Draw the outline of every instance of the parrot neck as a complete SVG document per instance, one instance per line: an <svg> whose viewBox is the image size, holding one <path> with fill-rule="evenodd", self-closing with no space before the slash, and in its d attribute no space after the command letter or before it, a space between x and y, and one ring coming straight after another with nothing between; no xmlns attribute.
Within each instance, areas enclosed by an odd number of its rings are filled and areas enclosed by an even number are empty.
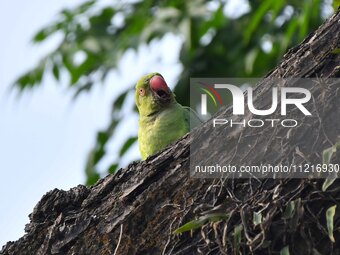
<svg viewBox="0 0 340 255"><path fill-rule="evenodd" d="M174 99L171 100L171 101L166 104L159 105L160 107L155 108L151 110L147 111L147 113L140 113L140 117L143 118L150 118L152 119L156 117L164 111L172 107L177 104L176 100Z"/></svg>

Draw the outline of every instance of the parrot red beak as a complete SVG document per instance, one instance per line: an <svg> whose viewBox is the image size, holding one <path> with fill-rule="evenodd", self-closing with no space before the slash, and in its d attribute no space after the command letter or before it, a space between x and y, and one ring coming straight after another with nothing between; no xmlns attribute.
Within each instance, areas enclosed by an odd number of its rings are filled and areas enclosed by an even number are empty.
<svg viewBox="0 0 340 255"><path fill-rule="evenodd" d="M150 79L150 87L158 99L166 101L170 98L170 93L171 93L170 89L162 76L156 75Z"/></svg>

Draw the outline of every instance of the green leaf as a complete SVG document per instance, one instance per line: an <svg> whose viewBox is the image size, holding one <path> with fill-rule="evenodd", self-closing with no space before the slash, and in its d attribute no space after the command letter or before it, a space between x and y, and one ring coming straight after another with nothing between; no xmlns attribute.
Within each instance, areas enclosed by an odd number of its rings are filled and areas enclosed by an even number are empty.
<svg viewBox="0 0 340 255"><path fill-rule="evenodd" d="M295 17L293 17L289 23L286 30L284 35L283 40L280 40L281 48L281 52L284 53L287 49L293 38L296 34L296 30L298 29L299 22L297 18Z"/></svg>
<svg viewBox="0 0 340 255"><path fill-rule="evenodd" d="M332 242L335 243L334 234L333 236L334 224L334 217L336 209L336 205L333 206L327 209L326 214L327 228L329 237Z"/></svg>
<svg viewBox="0 0 340 255"><path fill-rule="evenodd" d="M315 4L309 1L303 1L303 8L302 15L300 15L299 19L300 23L299 30L299 34L300 40L303 40L306 35L307 31L308 31L310 16L311 3L313 4Z"/></svg>
<svg viewBox="0 0 340 255"><path fill-rule="evenodd" d="M324 150L323 153L323 164L327 164L328 165L331 161L333 154L336 153L337 149L340 147L340 143L337 143L331 147ZM329 187L333 184L337 177L336 175L329 175L325 180L322 186L322 191L325 192L328 188Z"/></svg>
<svg viewBox="0 0 340 255"><path fill-rule="evenodd" d="M269 0L264 0L266 1L262 1L261 4L252 17L245 31L244 32L245 42L248 43L255 30L258 28L264 16L269 10L273 3L274 5L275 1Z"/></svg>
<svg viewBox="0 0 340 255"><path fill-rule="evenodd" d="M86 185L88 186L93 185L99 180L100 176L99 174L93 171L92 173L87 176Z"/></svg>
<svg viewBox="0 0 340 255"><path fill-rule="evenodd" d="M111 175L112 174L116 172L118 168L118 164L116 163L114 164L113 164L109 167L108 171Z"/></svg>
<svg viewBox="0 0 340 255"><path fill-rule="evenodd" d="M43 29L41 30L37 33L34 35L33 40L35 42L41 42L45 40L50 34L48 30L47 29Z"/></svg>
<svg viewBox="0 0 340 255"><path fill-rule="evenodd" d="M129 148L134 144L137 139L137 137L132 137L128 138L121 148L119 154L120 157L124 155Z"/></svg>
<svg viewBox="0 0 340 255"><path fill-rule="evenodd" d="M323 153L323 164L329 164L334 153L336 153L337 147L340 145L338 144L337 144L333 146L324 150Z"/></svg>
<svg viewBox="0 0 340 255"><path fill-rule="evenodd" d="M61 12L61 13L64 17L66 21L67 22L68 22L72 21L75 15L76 14L71 11L72 10L67 9L63 9Z"/></svg>
<svg viewBox="0 0 340 255"><path fill-rule="evenodd" d="M289 248L289 246L285 246L285 247L281 249L280 254L281 255L290 255Z"/></svg>
<svg viewBox="0 0 340 255"><path fill-rule="evenodd" d="M282 218L285 219L291 219L293 216L295 212L295 209L296 201L290 201L286 208Z"/></svg>
<svg viewBox="0 0 340 255"><path fill-rule="evenodd" d="M97 140L100 145L100 147L103 147L107 142L109 138L109 134L105 131L101 131L97 133Z"/></svg>
<svg viewBox="0 0 340 255"><path fill-rule="evenodd" d="M325 180L322 186L322 191L325 192L328 188L329 187L333 184L336 179L336 177L328 176Z"/></svg>
<svg viewBox="0 0 340 255"><path fill-rule="evenodd" d="M32 41L36 43L39 43L45 40L51 35L58 31L59 27L59 25L58 23L54 23L49 26L42 29L36 33L33 37Z"/></svg>
<svg viewBox="0 0 340 255"><path fill-rule="evenodd" d="M106 152L104 148L100 147L102 148L97 149L94 153L93 160L93 165L95 165L102 159Z"/></svg>
<svg viewBox="0 0 340 255"><path fill-rule="evenodd" d="M242 224L237 225L234 229L234 234L233 232L234 240L234 244L236 251L235 255L236 254L238 254L239 249L242 239L242 232L243 228Z"/></svg>
<svg viewBox="0 0 340 255"><path fill-rule="evenodd" d="M208 219L204 219L200 218L202 219L193 220L176 229L173 233L174 234L179 234L188 231L196 229L202 227L207 221L208 223Z"/></svg>
<svg viewBox="0 0 340 255"><path fill-rule="evenodd" d="M262 216L261 212L253 212L253 224L256 226L262 223Z"/></svg>
<svg viewBox="0 0 340 255"><path fill-rule="evenodd" d="M131 90L128 90L119 95L117 99L114 101L113 106L113 110L119 110L121 109L124 102L128 93Z"/></svg>
<svg viewBox="0 0 340 255"><path fill-rule="evenodd" d="M96 3L98 1L92 0L88 1L87 1L82 4L78 7L77 6L76 13L79 13L80 14L85 12L86 11Z"/></svg>
<svg viewBox="0 0 340 255"><path fill-rule="evenodd" d="M253 49L253 50L249 52L246 56L245 61L245 69L247 73L251 73L253 72L253 68L257 55L258 57L258 51L259 53L258 49Z"/></svg>
<svg viewBox="0 0 340 255"><path fill-rule="evenodd" d="M81 85L78 85L75 92L73 96L73 99L76 99L80 94L81 93L84 91L91 91L89 90L93 87L94 83L90 81L87 81L87 82Z"/></svg>
<svg viewBox="0 0 340 255"><path fill-rule="evenodd" d="M58 65L54 64L53 63L52 71L54 78L58 81L59 81L60 75L60 73Z"/></svg>
<svg viewBox="0 0 340 255"><path fill-rule="evenodd" d="M340 54L340 48L336 48L330 52L333 54ZM340 0L339 0L339 1L340 1Z"/></svg>
<svg viewBox="0 0 340 255"><path fill-rule="evenodd" d="M211 222L215 222L223 220L225 220L229 219L230 215L229 213L210 213L208 214L203 216L203 217L208 219Z"/></svg>
<svg viewBox="0 0 340 255"><path fill-rule="evenodd" d="M314 248L313 247L312 254L313 255L322 255L319 251Z"/></svg>
<svg viewBox="0 0 340 255"><path fill-rule="evenodd" d="M335 12L336 11L337 11L340 5L340 0L333 0L333 2L332 6Z"/></svg>
<svg viewBox="0 0 340 255"><path fill-rule="evenodd" d="M230 214L226 213L209 213L211 214L204 215L195 220L190 221L174 231L174 234L177 234L192 230L199 228L208 222L215 222L228 219L230 218Z"/></svg>

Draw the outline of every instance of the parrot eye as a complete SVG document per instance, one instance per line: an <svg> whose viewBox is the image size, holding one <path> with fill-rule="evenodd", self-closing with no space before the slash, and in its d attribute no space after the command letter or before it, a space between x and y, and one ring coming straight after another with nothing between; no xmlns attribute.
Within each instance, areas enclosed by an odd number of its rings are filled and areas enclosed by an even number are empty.
<svg viewBox="0 0 340 255"><path fill-rule="evenodd" d="M144 88L140 88L139 90L139 94L142 96L145 96L145 89Z"/></svg>

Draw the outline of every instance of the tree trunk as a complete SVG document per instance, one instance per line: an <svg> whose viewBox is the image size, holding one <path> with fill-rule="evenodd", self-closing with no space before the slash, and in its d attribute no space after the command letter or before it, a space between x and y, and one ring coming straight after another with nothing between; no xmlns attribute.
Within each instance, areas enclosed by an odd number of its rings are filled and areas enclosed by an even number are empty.
<svg viewBox="0 0 340 255"><path fill-rule="evenodd" d="M326 219L326 209L340 202L340 193L339 182L335 181L326 191L322 191L323 179L207 179L191 178L189 172L189 150L193 140L196 140L212 131L212 126L206 123L191 133L159 153L143 161L134 163L112 175L107 176L91 187L79 186L66 191L56 189L46 193L30 215L30 223L25 227L26 234L16 242L8 242L2 249L1 254L70 254L246 254L280 254L285 246L291 254L340 254L339 212L336 212L334 219L334 243L329 236ZM238 129L230 133L227 128L219 128L217 136L207 136L207 144L218 144L219 137L226 137L227 144L218 149L220 153L223 149L224 161L234 165L282 162L286 161L300 163L322 161L323 150L335 145L340 134L340 83L334 83L316 84L311 88L312 98L308 105L312 112L312 117L302 119L302 125L289 131L285 128L279 127L260 133L249 128ZM339 77L339 53L340 15L339 10L315 32L310 35L298 46L289 51L278 66L269 73L267 77ZM198 228L179 234L173 234L174 230L199 217L202 221ZM271 90L269 83L261 82L255 91L255 105L259 105L261 96ZM219 111L218 116L231 116L230 108ZM219 160L220 154L203 155L210 160ZM340 163L339 153L333 156L333 163ZM206 215L216 215L217 212L220 218L213 220Z"/></svg>

